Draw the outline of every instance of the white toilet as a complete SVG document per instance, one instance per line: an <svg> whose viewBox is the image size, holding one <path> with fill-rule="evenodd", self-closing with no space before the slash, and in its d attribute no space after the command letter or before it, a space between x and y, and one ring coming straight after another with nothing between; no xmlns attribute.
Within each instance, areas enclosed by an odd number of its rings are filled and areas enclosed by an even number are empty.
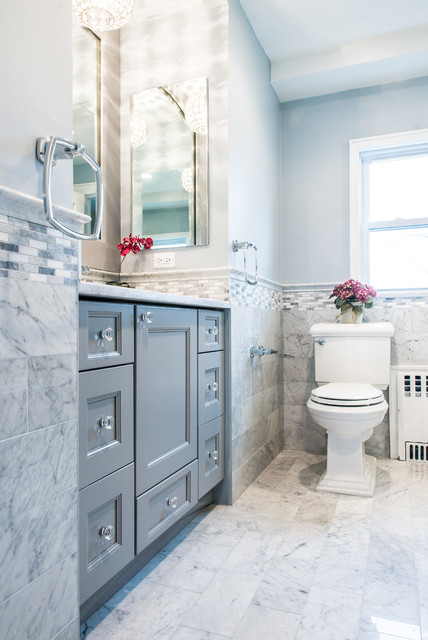
<svg viewBox="0 0 428 640"><path fill-rule="evenodd" d="M365 454L364 443L371 435L374 428L382 422L388 407L381 390L388 388L390 377L390 342L395 328L389 323L368 323L346 324L322 323L313 325L310 330L315 342L315 379L320 386L312 391L306 407L314 421L328 431L327 459L327 469L316 490L352 495L373 496L376 479L376 458Z"/></svg>

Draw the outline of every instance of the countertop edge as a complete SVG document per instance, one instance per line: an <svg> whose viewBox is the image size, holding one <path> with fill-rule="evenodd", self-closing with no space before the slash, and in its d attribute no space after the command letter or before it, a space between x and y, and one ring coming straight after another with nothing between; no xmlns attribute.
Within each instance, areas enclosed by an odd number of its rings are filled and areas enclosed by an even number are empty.
<svg viewBox="0 0 428 640"><path fill-rule="evenodd" d="M118 286L80 281L78 288L79 296L124 301L163 304L174 306L222 309L228 309L232 306L230 302L198 297L173 294L140 289L126 288Z"/></svg>

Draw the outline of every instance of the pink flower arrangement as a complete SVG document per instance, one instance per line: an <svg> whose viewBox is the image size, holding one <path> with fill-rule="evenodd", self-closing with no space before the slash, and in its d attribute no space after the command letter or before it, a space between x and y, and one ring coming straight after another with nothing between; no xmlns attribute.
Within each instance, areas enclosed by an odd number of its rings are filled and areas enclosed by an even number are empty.
<svg viewBox="0 0 428 640"><path fill-rule="evenodd" d="M138 235L133 237L130 233L129 237L125 237L122 242L117 245L117 247L123 257L122 262L124 258L131 252L135 254L141 250L150 249L153 245L153 240L150 238L142 238Z"/></svg>
<svg viewBox="0 0 428 640"><path fill-rule="evenodd" d="M374 300L377 294L376 290L372 287L362 283L353 279L350 279L342 284L338 285L334 288L330 298L335 297L334 301L336 308L341 310L340 315L350 308L357 314L361 314L364 308L373 308Z"/></svg>
<svg viewBox="0 0 428 640"><path fill-rule="evenodd" d="M131 234L127 237L123 238L123 241L117 245L117 249L119 249L122 259L119 266L119 280L106 283L121 286L131 287L132 285L121 281L121 269L123 261L129 253L137 254L142 250L151 249L153 245L153 240L150 238L141 238L139 235L133 236Z"/></svg>

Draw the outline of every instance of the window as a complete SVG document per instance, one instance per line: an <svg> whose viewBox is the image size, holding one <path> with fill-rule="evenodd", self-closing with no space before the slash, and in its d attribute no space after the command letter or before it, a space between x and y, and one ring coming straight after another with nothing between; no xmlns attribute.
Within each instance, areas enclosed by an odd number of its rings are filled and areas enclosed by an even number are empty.
<svg viewBox="0 0 428 640"><path fill-rule="evenodd" d="M351 248L351 274L379 289L405 289L428 288L428 130L420 130L412 132L350 141Z"/></svg>

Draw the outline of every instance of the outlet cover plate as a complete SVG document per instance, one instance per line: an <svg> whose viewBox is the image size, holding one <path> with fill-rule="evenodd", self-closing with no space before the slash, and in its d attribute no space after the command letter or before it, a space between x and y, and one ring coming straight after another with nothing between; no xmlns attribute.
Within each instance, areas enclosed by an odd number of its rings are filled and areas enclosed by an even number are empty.
<svg viewBox="0 0 428 640"><path fill-rule="evenodd" d="M153 268L160 269L164 269L175 268L175 252L164 252L162 253L154 253L153 262Z"/></svg>

